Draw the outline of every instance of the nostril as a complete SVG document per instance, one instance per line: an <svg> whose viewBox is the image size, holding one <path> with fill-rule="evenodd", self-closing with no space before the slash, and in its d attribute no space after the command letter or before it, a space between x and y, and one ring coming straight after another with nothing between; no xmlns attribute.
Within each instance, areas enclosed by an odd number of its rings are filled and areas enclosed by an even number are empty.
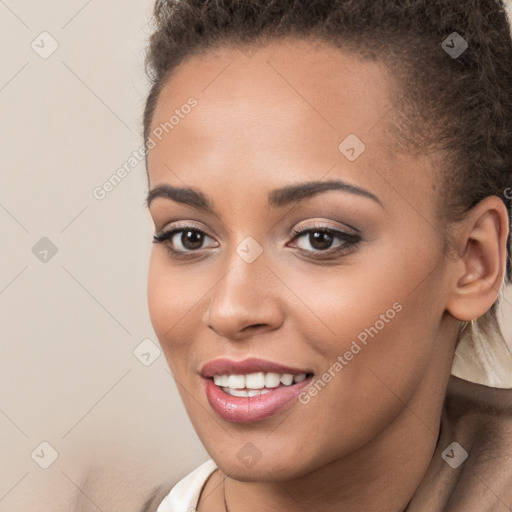
<svg viewBox="0 0 512 512"><path fill-rule="evenodd" d="M255 324L247 326L241 330L245 330L256 329L260 327L265 326L265 324L261 323L259 324Z"/></svg>

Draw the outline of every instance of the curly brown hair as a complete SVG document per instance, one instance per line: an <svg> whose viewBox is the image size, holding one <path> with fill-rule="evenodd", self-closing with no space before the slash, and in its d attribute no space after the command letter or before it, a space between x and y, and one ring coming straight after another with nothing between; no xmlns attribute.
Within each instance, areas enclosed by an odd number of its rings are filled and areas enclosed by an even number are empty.
<svg viewBox="0 0 512 512"><path fill-rule="evenodd" d="M193 55L227 47L254 48L282 38L297 38L327 43L365 59L380 60L388 66L399 85L393 100L394 107L390 123L393 145L401 152L441 155L440 186L439 218L448 223L461 219L470 209L487 196L496 195L505 203L510 218L512 202L512 46L511 31L504 3L498 0L156 0L153 16L155 29L150 38L145 68L151 82L143 116L144 140L147 145L153 115L160 92L178 66ZM443 49L442 43L455 33L467 43L465 51L455 57ZM497 300L485 317L480 329L500 333L496 318ZM511 282L512 263L509 230L505 284Z"/></svg>

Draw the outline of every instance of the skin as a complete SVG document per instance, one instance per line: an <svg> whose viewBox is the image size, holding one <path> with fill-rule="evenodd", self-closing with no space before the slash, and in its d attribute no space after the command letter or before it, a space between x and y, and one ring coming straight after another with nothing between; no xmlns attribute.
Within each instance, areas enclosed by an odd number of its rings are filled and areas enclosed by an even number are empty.
<svg viewBox="0 0 512 512"><path fill-rule="evenodd" d="M404 511L431 460L439 434L441 411L461 320L469 320L483 314L496 299L504 273L508 224L505 207L497 197L488 197L450 230L455 241L445 252L446 222L436 218L439 176L431 159L400 154L394 150L388 125L395 85L383 63L365 61L339 50L305 41L281 41L265 46L252 56L230 47L191 58L179 67L160 94L151 129L163 122L192 95L199 104L147 154L150 189L162 184L195 187L214 203L214 214L158 196L148 207L156 232L180 223L206 232L200 251L181 245L181 232L173 238L175 249L189 251L190 259L174 259L163 244L153 245L148 276L148 301L151 320L189 416L200 439L220 470L211 476L201 495L198 512L224 511L221 480L225 477L226 497L231 512L317 510L320 502L324 511ZM298 402L270 418L251 424L232 424L215 415L206 398L198 370L206 362L222 356L240 360L252 356L310 369L320 377L367 327L373 326L396 302L403 307L333 379L306 406ZM266 197L271 190L303 181L341 179L377 195L380 202L345 191L329 191L280 208L269 207ZM361 242L341 255L322 258L322 248L305 233L294 239L292 229L314 225L360 233ZM366 150L352 163L337 148L351 132L364 142ZM248 235L254 238L264 251L253 263L246 263L235 250ZM249 441L257 447L262 457L250 468L236 455ZM331 247L344 243L335 237Z"/></svg>

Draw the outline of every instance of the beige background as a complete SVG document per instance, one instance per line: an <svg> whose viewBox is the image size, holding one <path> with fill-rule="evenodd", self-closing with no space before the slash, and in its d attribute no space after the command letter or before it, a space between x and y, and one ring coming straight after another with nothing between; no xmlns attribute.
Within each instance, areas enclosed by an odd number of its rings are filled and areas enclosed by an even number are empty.
<svg viewBox="0 0 512 512"><path fill-rule="evenodd" d="M0 71L1 142L0 227L3 242L0 257L0 319L2 346L0 374L0 511L55 512L75 510L110 512L138 510L157 488L152 511L174 483L208 457L197 438L186 415L151 326L146 303L146 277L153 225L143 205L147 185L143 161L101 201L93 197L93 189L103 184L142 144L141 116L148 86L143 71L143 53L149 32L148 22L153 0L78 0L58 1L0 0L0 43L3 64ZM501 313L507 340L512 340L512 293L507 292ZM133 351L147 338L140 352L150 352L151 365L145 366ZM47 441L59 456L47 470L40 466L51 461L51 448L40 443ZM43 252L50 246L42 238L47 237L56 248L56 254ZM46 53L58 42L58 49L48 57Z"/></svg>

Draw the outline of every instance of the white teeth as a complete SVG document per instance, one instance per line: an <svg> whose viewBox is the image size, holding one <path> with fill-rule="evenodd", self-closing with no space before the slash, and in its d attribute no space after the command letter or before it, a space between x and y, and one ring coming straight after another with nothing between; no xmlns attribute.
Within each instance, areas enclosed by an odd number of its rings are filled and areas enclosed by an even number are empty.
<svg viewBox="0 0 512 512"><path fill-rule="evenodd" d="M224 391L229 394L233 396L242 397L251 397L265 394L270 392L270 390L266 389L257 390L251 389L241 389L243 390L226 388L225 387Z"/></svg>
<svg viewBox="0 0 512 512"><path fill-rule="evenodd" d="M255 373L249 374L245 376L245 387L251 389L261 389L265 387L265 374L262 372Z"/></svg>
<svg viewBox="0 0 512 512"><path fill-rule="evenodd" d="M222 387L228 387L229 377L228 375L215 375L214 378L214 382L217 386Z"/></svg>
<svg viewBox="0 0 512 512"><path fill-rule="evenodd" d="M280 382L280 374L276 373L267 373L265 376L265 387L270 388L274 388L279 386Z"/></svg>
<svg viewBox="0 0 512 512"><path fill-rule="evenodd" d="M228 387L232 389L236 389L238 388L240 389L245 388L245 376L243 375L229 375L228 386Z"/></svg>
<svg viewBox="0 0 512 512"><path fill-rule="evenodd" d="M281 384L287 386L304 381L307 374L292 375L294 374L285 374L257 372L245 375L215 375L213 378L215 384L225 390L236 390L236 392L249 390L249 394L237 395L233 396L255 396L260 393L253 394L252 391L257 391L261 390L266 392L264 388L276 388Z"/></svg>
<svg viewBox="0 0 512 512"><path fill-rule="evenodd" d="M280 382L284 385L291 385L293 382L293 375L291 374L282 374L280 378Z"/></svg>

